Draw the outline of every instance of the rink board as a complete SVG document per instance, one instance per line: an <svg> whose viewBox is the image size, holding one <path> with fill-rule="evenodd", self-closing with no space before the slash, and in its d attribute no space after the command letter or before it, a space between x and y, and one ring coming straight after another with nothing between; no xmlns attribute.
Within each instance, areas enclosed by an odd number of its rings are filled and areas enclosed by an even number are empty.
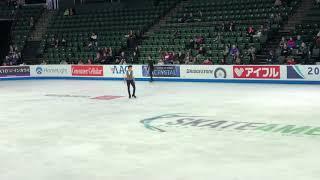
<svg viewBox="0 0 320 180"><path fill-rule="evenodd" d="M161 65L155 67L153 74L155 80L160 81L183 82L210 82L233 83L263 83L286 84L320 84L320 66L312 65L296 65L292 66L280 65L267 65L263 66L259 65ZM35 79L58 79L89 80L123 80L129 65L35 65L31 66L0 67L0 80ZM133 65L134 75L137 81L147 81L150 79L148 66L144 65Z"/></svg>

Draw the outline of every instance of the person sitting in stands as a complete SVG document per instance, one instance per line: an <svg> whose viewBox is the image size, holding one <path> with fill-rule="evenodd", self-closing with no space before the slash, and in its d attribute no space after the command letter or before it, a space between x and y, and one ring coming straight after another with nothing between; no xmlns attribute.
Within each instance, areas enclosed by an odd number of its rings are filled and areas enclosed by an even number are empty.
<svg viewBox="0 0 320 180"><path fill-rule="evenodd" d="M304 64L307 64L308 48L304 42L302 42L301 45L298 50L298 55L302 57L301 58Z"/></svg>
<svg viewBox="0 0 320 180"><path fill-rule="evenodd" d="M205 56L206 52L205 48L201 47L200 47L198 51L198 54Z"/></svg>
<svg viewBox="0 0 320 180"><path fill-rule="evenodd" d="M83 65L84 64L81 58L78 62L78 65Z"/></svg>
<svg viewBox="0 0 320 180"><path fill-rule="evenodd" d="M320 48L320 31L319 31L316 36L315 39L315 43L317 48Z"/></svg>
<svg viewBox="0 0 320 180"><path fill-rule="evenodd" d="M179 62L179 64L184 64L185 62L184 63L185 55L180 51L178 54L177 58Z"/></svg>
<svg viewBox="0 0 320 180"><path fill-rule="evenodd" d="M70 14L69 8L65 9L63 16L64 15L65 16L69 16Z"/></svg>
<svg viewBox="0 0 320 180"><path fill-rule="evenodd" d="M292 57L288 57L287 60L287 65L295 65L296 63L295 59Z"/></svg>
<svg viewBox="0 0 320 180"><path fill-rule="evenodd" d="M292 37L291 36L287 43L288 48L292 49L296 48L296 44Z"/></svg>
<svg viewBox="0 0 320 180"><path fill-rule="evenodd" d="M233 58L233 60L235 60L237 55L238 53L239 55L239 49L234 45L232 45L232 48L230 50L230 54Z"/></svg>
<svg viewBox="0 0 320 180"><path fill-rule="evenodd" d="M90 37L90 42L93 44L91 45L98 46L97 39L98 38L97 35L98 34L92 33Z"/></svg>
<svg viewBox="0 0 320 180"><path fill-rule="evenodd" d="M231 32L235 31L235 26L233 22L232 21L229 25L229 31L231 31Z"/></svg>
<svg viewBox="0 0 320 180"><path fill-rule="evenodd" d="M276 58L275 54L273 50L269 50L268 56L267 60L268 64L274 64L276 62Z"/></svg>
<svg viewBox="0 0 320 180"><path fill-rule="evenodd" d="M205 59L207 60L204 60L202 64L205 65L213 65L212 61L209 59Z"/></svg>
<svg viewBox="0 0 320 180"><path fill-rule="evenodd" d="M256 60L256 50L252 45L248 50L248 54L250 58L250 62L251 64L255 64Z"/></svg>
<svg viewBox="0 0 320 180"><path fill-rule="evenodd" d="M61 43L62 46L66 47L67 44L65 38L62 38Z"/></svg>
<svg viewBox="0 0 320 180"><path fill-rule="evenodd" d="M120 65L127 64L127 59L125 55L125 52L121 52L121 54L119 58L119 63Z"/></svg>
<svg viewBox="0 0 320 180"><path fill-rule="evenodd" d="M275 0L274 5L275 6L281 6L282 5L282 1L280 0Z"/></svg>
<svg viewBox="0 0 320 180"><path fill-rule="evenodd" d="M299 35L298 35L296 40L295 43L296 44L296 48L300 48L302 43L304 42L301 40L301 36Z"/></svg>
<svg viewBox="0 0 320 180"><path fill-rule="evenodd" d="M179 24L180 23L184 23L187 19L187 15L188 14L184 13L183 17L178 19Z"/></svg>
<svg viewBox="0 0 320 180"><path fill-rule="evenodd" d="M285 38L286 37L282 37L280 42L279 45L279 46L282 50L284 46L287 45L287 42Z"/></svg>
<svg viewBox="0 0 320 180"><path fill-rule="evenodd" d="M253 26L249 26L247 30L248 37L249 36L253 36L255 33L255 28L254 30Z"/></svg>
<svg viewBox="0 0 320 180"><path fill-rule="evenodd" d="M283 49L282 47L281 55L287 57L289 56L291 52L287 45L288 44L284 44Z"/></svg>

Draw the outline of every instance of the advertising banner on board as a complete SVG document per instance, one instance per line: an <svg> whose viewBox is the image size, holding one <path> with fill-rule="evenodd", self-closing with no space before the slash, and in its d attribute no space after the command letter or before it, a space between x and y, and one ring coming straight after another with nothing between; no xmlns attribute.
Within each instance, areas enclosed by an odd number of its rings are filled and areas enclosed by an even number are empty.
<svg viewBox="0 0 320 180"><path fill-rule="evenodd" d="M100 77L104 76L104 70L103 66L99 65L72 65L71 68L72 76L85 76L89 77L91 76Z"/></svg>
<svg viewBox="0 0 320 180"><path fill-rule="evenodd" d="M105 66L104 67L104 76L106 77L123 78L125 75L128 69L128 66L130 65L107 65ZM136 78L140 78L142 75L141 65L133 65L132 70L133 68L134 73L134 77Z"/></svg>
<svg viewBox="0 0 320 180"><path fill-rule="evenodd" d="M4 67L0 67L0 77L9 77L26 76L30 76L30 67L28 66L2 66Z"/></svg>
<svg viewBox="0 0 320 180"><path fill-rule="evenodd" d="M252 66L246 65L243 65L239 66L233 66L233 77L237 79L280 79L281 77L281 71L280 66L256 66L250 65Z"/></svg>
<svg viewBox="0 0 320 180"><path fill-rule="evenodd" d="M289 80L302 80L319 81L320 79L320 66L312 65L293 65L291 66L286 66L286 71L287 77L285 77Z"/></svg>
<svg viewBox="0 0 320 180"><path fill-rule="evenodd" d="M165 65L161 66L154 66L153 76L156 77L180 77L180 66L166 65L168 66ZM149 71L148 66L144 65L142 67L142 73L143 77L149 77Z"/></svg>
<svg viewBox="0 0 320 180"><path fill-rule="evenodd" d="M194 79L228 79L232 78L232 68L229 66L225 66L207 65L182 65L180 68L181 74L181 78Z"/></svg>
<svg viewBox="0 0 320 180"><path fill-rule="evenodd" d="M36 66L30 66L31 71L31 75L34 76L52 77L64 77L71 76L71 66L69 65L40 65Z"/></svg>

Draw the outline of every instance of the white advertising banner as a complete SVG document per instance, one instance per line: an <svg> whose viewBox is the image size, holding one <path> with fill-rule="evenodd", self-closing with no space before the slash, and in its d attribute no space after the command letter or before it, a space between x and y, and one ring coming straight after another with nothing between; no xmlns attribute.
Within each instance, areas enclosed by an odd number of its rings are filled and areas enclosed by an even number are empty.
<svg viewBox="0 0 320 180"><path fill-rule="evenodd" d="M286 70L286 75L285 79L290 80L297 80L315 81L320 81L320 66L310 65L293 65L291 66L284 66Z"/></svg>
<svg viewBox="0 0 320 180"><path fill-rule="evenodd" d="M130 65L105 65L104 68L104 75L105 77L118 78L124 78L125 75L128 69L128 66ZM142 76L142 69L141 65L133 65L133 69L135 78L141 78Z"/></svg>
<svg viewBox="0 0 320 180"><path fill-rule="evenodd" d="M181 77L181 78L190 79L232 79L232 68L231 66L223 65L220 66L216 65L182 65L181 67L180 65Z"/></svg>
<svg viewBox="0 0 320 180"><path fill-rule="evenodd" d="M37 65L33 66L30 66L30 75L36 77L70 77L71 75L71 66L69 65Z"/></svg>

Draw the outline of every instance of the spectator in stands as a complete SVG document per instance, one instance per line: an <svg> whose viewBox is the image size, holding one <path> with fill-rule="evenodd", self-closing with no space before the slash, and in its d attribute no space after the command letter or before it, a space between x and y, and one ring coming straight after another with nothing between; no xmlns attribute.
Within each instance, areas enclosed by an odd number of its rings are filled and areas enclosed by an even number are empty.
<svg viewBox="0 0 320 180"><path fill-rule="evenodd" d="M119 58L119 63L120 65L127 64L127 59L125 55L125 52L121 52L121 54Z"/></svg>
<svg viewBox="0 0 320 180"><path fill-rule="evenodd" d="M284 45L281 51L281 55L285 57L286 58L291 54L291 50L288 48L287 44L284 44Z"/></svg>
<svg viewBox="0 0 320 180"><path fill-rule="evenodd" d="M65 16L69 16L70 14L69 8L65 9L63 16L64 15Z"/></svg>
<svg viewBox="0 0 320 180"><path fill-rule="evenodd" d="M285 38L286 37L282 37L280 42L279 45L279 46L282 50L284 46L287 45L287 42Z"/></svg>
<svg viewBox="0 0 320 180"><path fill-rule="evenodd" d="M291 36L287 43L288 48L293 49L294 49L296 48L296 44L292 37Z"/></svg>
<svg viewBox="0 0 320 180"><path fill-rule="evenodd" d="M212 61L209 59L205 59L202 64L205 65L213 65Z"/></svg>
<svg viewBox="0 0 320 180"><path fill-rule="evenodd" d="M233 59L234 61L236 58L239 54L240 53L238 47L237 49L236 45L232 45L232 48L230 50L230 52L229 52Z"/></svg>
<svg viewBox="0 0 320 180"><path fill-rule="evenodd" d="M63 60L59 63L63 65L64 65L68 64L66 60Z"/></svg>
<svg viewBox="0 0 320 180"><path fill-rule="evenodd" d="M127 48L132 49L134 49L136 46L136 37L132 30L130 30L128 34L127 36L126 34L127 40Z"/></svg>
<svg viewBox="0 0 320 180"><path fill-rule="evenodd" d="M47 61L45 60L44 59L41 63L41 65L47 65Z"/></svg>
<svg viewBox="0 0 320 180"><path fill-rule="evenodd" d="M256 64L256 48L255 50L254 46L251 46L248 50L248 52L247 50L250 60L250 64Z"/></svg>
<svg viewBox="0 0 320 180"><path fill-rule="evenodd" d="M184 64L185 63L184 58L185 60L185 54L184 54L180 51L178 54L177 59L179 62L179 64Z"/></svg>
<svg viewBox="0 0 320 180"><path fill-rule="evenodd" d="M200 22L202 21L203 16L202 11L199 11L195 19L193 20Z"/></svg>
<svg viewBox="0 0 320 180"><path fill-rule="evenodd" d="M289 57L287 58L286 59L287 65L295 65L296 63L295 59L293 57Z"/></svg>
<svg viewBox="0 0 320 180"><path fill-rule="evenodd" d="M217 35L213 40L215 42L221 42L221 38L222 40L221 35L219 31Z"/></svg>
<svg viewBox="0 0 320 180"><path fill-rule="evenodd" d="M184 13L183 17L178 19L178 22L183 23L187 20L187 15L188 14Z"/></svg>
<svg viewBox="0 0 320 180"><path fill-rule="evenodd" d="M304 62L302 63L307 64L307 59L309 50L308 49L305 43L303 42L302 42L300 47L298 49L298 55L301 56L302 62L300 62L300 63Z"/></svg>
<svg viewBox="0 0 320 180"><path fill-rule="evenodd" d="M133 64L138 64L139 62L138 54L134 51L132 57L131 56L131 61L128 63Z"/></svg>
<svg viewBox="0 0 320 180"><path fill-rule="evenodd" d="M61 41L61 45L65 47L67 46L67 43L65 38L63 37Z"/></svg>
<svg viewBox="0 0 320 180"><path fill-rule="evenodd" d="M252 25L248 27L247 32L248 37L249 36L253 36L255 34L255 30Z"/></svg>
<svg viewBox="0 0 320 180"><path fill-rule="evenodd" d="M276 58L277 59L273 50L269 50L267 59L267 63L270 64L274 64L276 62Z"/></svg>
<svg viewBox="0 0 320 180"><path fill-rule="evenodd" d="M295 43L296 44L296 48L300 48L302 43L304 42L301 40L301 36L299 35L298 35L296 40Z"/></svg>
<svg viewBox="0 0 320 180"><path fill-rule="evenodd" d="M158 65L164 65L164 63L163 59L160 58L157 64Z"/></svg>
<svg viewBox="0 0 320 180"><path fill-rule="evenodd" d="M224 22L222 22L220 26L220 30L223 32L226 31L226 26Z"/></svg>
<svg viewBox="0 0 320 180"><path fill-rule="evenodd" d="M228 30L232 32L235 31L235 26L233 22L230 22Z"/></svg>
<svg viewBox="0 0 320 180"><path fill-rule="evenodd" d="M96 33L92 32L90 38L90 40L91 44L97 47L98 45L98 40L97 42L98 38L98 37Z"/></svg>
<svg viewBox="0 0 320 180"><path fill-rule="evenodd" d="M230 50L228 46L225 46L225 48L223 52L223 62L222 60L221 64L227 64L227 58L230 52Z"/></svg>
<svg viewBox="0 0 320 180"><path fill-rule="evenodd" d="M202 36L197 36L195 39L195 43L199 46L204 43L204 37Z"/></svg>
<svg viewBox="0 0 320 180"><path fill-rule="evenodd" d="M206 49L204 47L200 47L198 51L198 54L201 55L205 56L206 54Z"/></svg>
<svg viewBox="0 0 320 180"><path fill-rule="evenodd" d="M84 63L81 58L78 62L78 65L83 65Z"/></svg>
<svg viewBox="0 0 320 180"><path fill-rule="evenodd" d="M316 36L315 39L315 43L317 48L320 48L320 31L319 31Z"/></svg>
<svg viewBox="0 0 320 180"><path fill-rule="evenodd" d="M57 39L55 39L53 43L55 48L58 48L59 44L59 40Z"/></svg>
<svg viewBox="0 0 320 180"><path fill-rule="evenodd" d="M34 25L34 18L32 17L30 17L29 26L32 28Z"/></svg>
<svg viewBox="0 0 320 180"><path fill-rule="evenodd" d="M274 6L281 6L282 5L282 1L280 0L275 0Z"/></svg>
<svg viewBox="0 0 320 180"><path fill-rule="evenodd" d="M236 57L235 62L236 65L240 65L241 63L241 59L239 53L238 53Z"/></svg>

